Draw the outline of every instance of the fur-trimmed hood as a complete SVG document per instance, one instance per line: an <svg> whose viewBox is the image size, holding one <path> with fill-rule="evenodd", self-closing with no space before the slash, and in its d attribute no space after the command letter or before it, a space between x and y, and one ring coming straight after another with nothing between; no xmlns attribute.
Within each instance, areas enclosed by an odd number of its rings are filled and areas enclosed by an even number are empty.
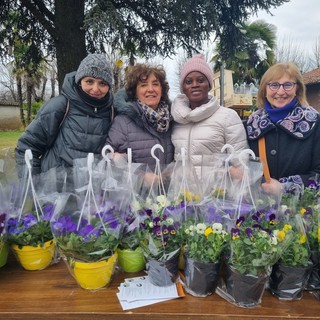
<svg viewBox="0 0 320 320"><path fill-rule="evenodd" d="M130 101L127 94L126 93L125 89L121 89L115 94L114 101L114 105L116 112L116 114L123 114L129 117L129 118L137 121L137 118L141 119L141 115L142 111L139 108L136 102L132 101Z"/></svg>

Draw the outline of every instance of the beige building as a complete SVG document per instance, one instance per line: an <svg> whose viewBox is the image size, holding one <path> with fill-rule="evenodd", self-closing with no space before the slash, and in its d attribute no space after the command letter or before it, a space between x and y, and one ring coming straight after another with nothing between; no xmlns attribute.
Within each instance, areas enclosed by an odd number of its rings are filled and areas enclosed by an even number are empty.
<svg viewBox="0 0 320 320"><path fill-rule="evenodd" d="M253 108L253 103L257 89L255 88L250 88L250 86L244 86L246 85L238 86L233 84L233 71L225 69L223 78L224 80L224 87L221 89L220 80L221 77L220 72L214 73L213 78L213 88L209 93L219 98L223 106L236 110L241 118L244 119L249 115L248 111ZM223 93L223 101L221 98L221 93Z"/></svg>
<svg viewBox="0 0 320 320"><path fill-rule="evenodd" d="M306 86L307 92L306 94L307 96L308 103L313 107L319 111L320 111L320 68L319 68L312 70L303 74L303 79Z"/></svg>
<svg viewBox="0 0 320 320"><path fill-rule="evenodd" d="M20 118L20 109L17 103L5 101L0 101L0 131L19 130L21 129L22 125Z"/></svg>

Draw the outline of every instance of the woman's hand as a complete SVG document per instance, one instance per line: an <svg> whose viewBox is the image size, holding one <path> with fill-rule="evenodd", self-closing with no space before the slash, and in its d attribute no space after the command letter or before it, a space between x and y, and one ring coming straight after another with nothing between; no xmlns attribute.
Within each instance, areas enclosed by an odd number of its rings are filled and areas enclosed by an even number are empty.
<svg viewBox="0 0 320 320"><path fill-rule="evenodd" d="M261 186L264 192L269 194L278 195L282 194L283 193L283 189L282 184L277 180L272 178L271 177L270 182L265 182L261 184Z"/></svg>
<svg viewBox="0 0 320 320"><path fill-rule="evenodd" d="M128 164L128 157L126 153L122 153L114 152L113 156L113 160L117 166L123 166Z"/></svg>
<svg viewBox="0 0 320 320"><path fill-rule="evenodd" d="M144 184L148 187L152 187L150 186L155 185L159 183L159 176L151 172L146 172L144 175Z"/></svg>
<svg viewBox="0 0 320 320"><path fill-rule="evenodd" d="M243 178L243 172L244 174L243 166L239 166L235 167L236 166L230 166L229 168L229 172L232 179L237 180L242 180Z"/></svg>

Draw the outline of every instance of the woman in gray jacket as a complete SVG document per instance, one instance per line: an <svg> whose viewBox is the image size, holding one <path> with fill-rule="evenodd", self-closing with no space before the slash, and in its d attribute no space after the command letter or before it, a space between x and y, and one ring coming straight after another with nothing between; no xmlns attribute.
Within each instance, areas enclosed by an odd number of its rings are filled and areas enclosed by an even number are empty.
<svg viewBox="0 0 320 320"><path fill-rule="evenodd" d="M159 66L155 67L147 64L136 64L126 73L126 83L125 88L118 91L115 96L114 104L117 114L110 129L106 143L114 149L116 155L120 153L125 156L129 147L132 151L132 161L136 163L144 163L153 166L155 161L151 154L152 147L156 144L160 144L164 150L163 152L156 148L155 153L161 164L168 164L173 161L174 150L171 140L172 118L170 112L170 104L168 96L169 87L166 78L166 74L163 68Z"/></svg>
<svg viewBox="0 0 320 320"><path fill-rule="evenodd" d="M62 94L51 99L41 107L36 117L27 128L18 141L15 153L19 176L22 176L22 167L25 163L24 156L27 149L31 149L33 156L33 173L45 172L54 167L67 169L72 167L74 158L86 158L88 153L100 154L106 138L113 116L113 96L111 91L112 81L112 70L110 62L101 54L89 54L80 64L77 71L66 75L62 88Z"/></svg>

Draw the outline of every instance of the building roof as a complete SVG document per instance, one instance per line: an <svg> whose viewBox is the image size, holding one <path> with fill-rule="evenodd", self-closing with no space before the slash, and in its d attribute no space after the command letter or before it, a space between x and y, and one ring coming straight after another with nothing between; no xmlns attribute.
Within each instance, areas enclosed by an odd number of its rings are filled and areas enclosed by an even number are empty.
<svg viewBox="0 0 320 320"><path fill-rule="evenodd" d="M307 72L302 75L303 77L304 82L307 86L309 84L319 83L320 81L320 68L318 68Z"/></svg>

